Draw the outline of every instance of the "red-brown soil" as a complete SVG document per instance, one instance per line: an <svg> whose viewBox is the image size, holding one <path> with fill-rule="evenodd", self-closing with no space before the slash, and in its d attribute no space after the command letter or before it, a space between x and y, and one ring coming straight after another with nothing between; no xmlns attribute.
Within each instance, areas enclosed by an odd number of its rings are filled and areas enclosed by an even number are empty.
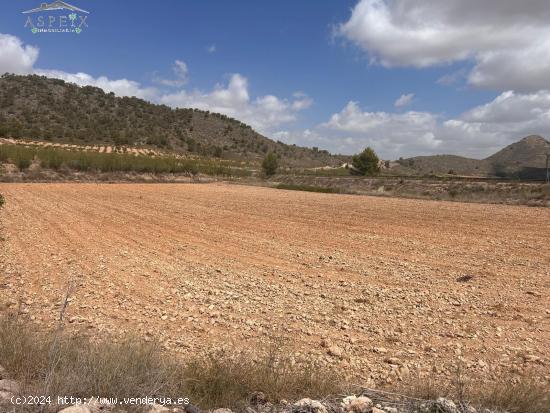
<svg viewBox="0 0 550 413"><path fill-rule="evenodd" d="M158 341L169 352L185 354L206 352L214 348L261 348L274 340L285 339L297 363L308 360L341 368L364 382L394 382L418 374L451 378L459 364L467 374L485 378L532 376L550 381L550 209L297 192L223 184L0 184L7 205L0 211L0 312L18 311L44 329L54 324L69 279L76 284L67 313L68 328L103 339L133 335L148 341Z"/></svg>

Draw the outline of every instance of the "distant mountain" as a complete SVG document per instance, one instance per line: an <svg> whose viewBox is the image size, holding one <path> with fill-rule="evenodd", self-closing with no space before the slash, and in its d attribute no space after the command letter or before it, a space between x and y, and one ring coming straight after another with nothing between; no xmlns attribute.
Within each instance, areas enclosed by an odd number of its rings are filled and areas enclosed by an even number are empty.
<svg viewBox="0 0 550 413"><path fill-rule="evenodd" d="M190 154L247 160L260 160L270 151L277 153L281 159L281 163L294 166L311 167L341 164L343 158L331 155L327 151L276 142L256 132L249 126L228 116L195 109L173 109L164 105L156 105L134 97L117 97L112 93L106 93L101 89L89 86L82 87L59 80L33 75L25 76L5 75L0 78L0 137L86 145L123 145L145 147Z"/></svg>
<svg viewBox="0 0 550 413"><path fill-rule="evenodd" d="M525 167L544 167L546 159L545 153L550 153L550 142L538 135L532 135L524 138L519 141L508 146L496 153L485 159L493 165L501 164L505 166L518 168Z"/></svg>
<svg viewBox="0 0 550 413"><path fill-rule="evenodd" d="M481 176L491 175L505 177L512 177L536 179L544 179L545 172L546 153L550 153L550 142L538 135L530 135L508 146L487 158L480 160L451 155L422 156L404 159L400 159L398 163L401 170L412 173L429 174L450 174Z"/></svg>

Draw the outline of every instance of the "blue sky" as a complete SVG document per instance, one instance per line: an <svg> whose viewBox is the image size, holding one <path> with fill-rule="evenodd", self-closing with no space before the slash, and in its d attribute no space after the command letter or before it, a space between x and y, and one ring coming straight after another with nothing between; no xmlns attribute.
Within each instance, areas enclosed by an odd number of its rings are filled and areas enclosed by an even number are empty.
<svg viewBox="0 0 550 413"><path fill-rule="evenodd" d="M134 94L152 101L178 106L192 106L224 112L251 124L267 136L289 142L325 148L335 152L353 153L370 144L386 158L447 152L482 157L528 133L546 134L550 131L546 90L550 84L548 58L534 68L514 64L509 73L501 74L495 55L520 60L507 45L516 40L515 49L532 50L533 56L548 51L548 42L536 40L547 34L538 0L527 1L522 9L504 7L503 0L487 0L494 8L448 0L449 6L434 11L428 0L417 0L416 12L426 6L420 20L406 10L411 1L358 0L287 1L165 0L161 2L88 0L75 0L68 3L89 11L88 26L82 33L33 33L24 26L26 17L21 11L38 7L41 1L20 0L1 3L0 32L5 38L0 44L0 71L34 72L83 84L93 84L121 95ZM525 106L529 101L531 115L511 125L503 111ZM515 35L499 29L502 22L521 17L522 22ZM531 75L535 80L528 84L522 79ZM485 46L479 36L491 37ZM395 104L402 95L412 95L401 99L403 106ZM477 14L462 9L478 7ZM479 15L485 17L484 24L479 23ZM69 12L49 12L57 16Z"/></svg>

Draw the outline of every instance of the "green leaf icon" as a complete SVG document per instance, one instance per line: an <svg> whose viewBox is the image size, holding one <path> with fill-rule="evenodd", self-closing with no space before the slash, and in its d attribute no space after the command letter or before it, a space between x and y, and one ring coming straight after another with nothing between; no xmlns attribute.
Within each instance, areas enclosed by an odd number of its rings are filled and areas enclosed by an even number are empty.
<svg viewBox="0 0 550 413"><path fill-rule="evenodd" d="M80 34L82 31L82 29L80 28L76 28L75 30L77 34Z"/></svg>
<svg viewBox="0 0 550 413"><path fill-rule="evenodd" d="M36 27L33 27L31 30L32 33L35 34L39 31L38 30Z"/></svg>

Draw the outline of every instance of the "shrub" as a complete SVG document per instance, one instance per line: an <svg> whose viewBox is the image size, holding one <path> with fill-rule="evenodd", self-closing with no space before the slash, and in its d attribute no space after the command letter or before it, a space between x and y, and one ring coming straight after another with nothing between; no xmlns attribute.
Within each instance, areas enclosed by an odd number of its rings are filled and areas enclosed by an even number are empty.
<svg viewBox="0 0 550 413"><path fill-rule="evenodd" d="M29 168L31 163L31 160L27 158L20 158L16 161L16 165L19 169L20 170L24 170Z"/></svg>
<svg viewBox="0 0 550 413"><path fill-rule="evenodd" d="M448 188L448 193L451 198L453 198L457 197L459 193L458 189L453 187L454 188Z"/></svg>
<svg viewBox="0 0 550 413"><path fill-rule="evenodd" d="M368 146L364 151L357 155L354 155L352 159L353 171L362 175L375 175L380 172L379 159L377 155L373 149Z"/></svg>
<svg viewBox="0 0 550 413"><path fill-rule="evenodd" d="M274 175L277 171L278 167L278 158L276 154L272 152L269 152L265 157L262 163L262 168L266 176L270 176Z"/></svg>
<svg viewBox="0 0 550 413"><path fill-rule="evenodd" d="M5 204L5 199L3 195L1 193L0 196L0 208L2 208Z"/></svg>

